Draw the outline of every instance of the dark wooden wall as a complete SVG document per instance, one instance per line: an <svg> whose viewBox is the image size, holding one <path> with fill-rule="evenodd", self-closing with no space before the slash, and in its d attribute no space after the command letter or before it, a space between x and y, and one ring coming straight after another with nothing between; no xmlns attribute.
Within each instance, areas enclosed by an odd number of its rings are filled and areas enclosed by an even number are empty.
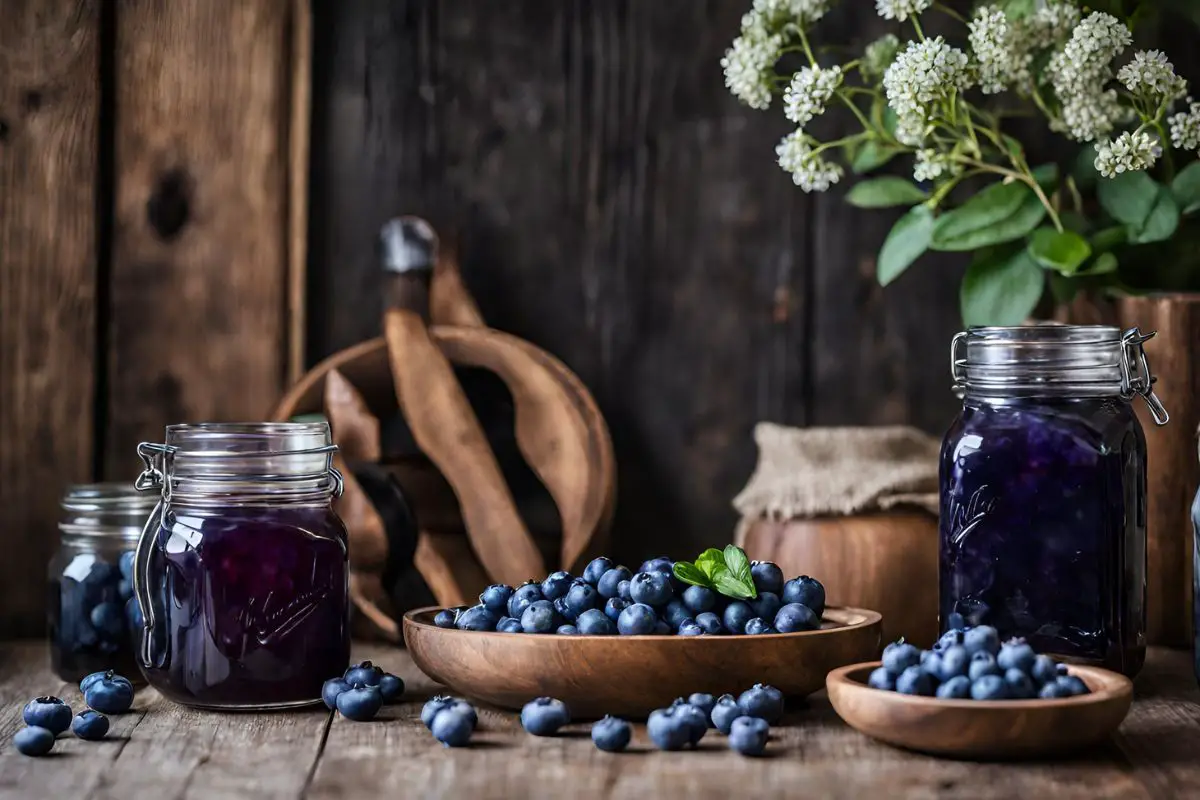
<svg viewBox="0 0 1200 800"><path fill-rule="evenodd" d="M938 434L954 413L945 353L957 323L958 261L923 264L884 291L874 280L874 255L893 217L849 209L837 193L807 197L774 164L774 145L789 129L779 110L754 114L725 91L719 61L748 2L690 0L514 0L498 3L457 0L318 0L315 7L309 350L312 359L379 333L374 234L385 218L415 212L460 232L466 277L490 323L547 347L565 360L593 390L611 427L618 456L620 485L615 543L627 559L660 551L681 555L728 541L736 518L729 504L755 464L752 428L759 419L803 425L913 423ZM830 33L864 40L883 29L875 15L844 7Z"/></svg>

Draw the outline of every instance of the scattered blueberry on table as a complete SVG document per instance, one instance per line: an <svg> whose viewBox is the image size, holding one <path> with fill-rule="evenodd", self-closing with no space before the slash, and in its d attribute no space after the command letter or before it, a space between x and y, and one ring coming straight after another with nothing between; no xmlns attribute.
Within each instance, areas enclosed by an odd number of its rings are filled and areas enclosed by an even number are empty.
<svg viewBox="0 0 1200 800"><path fill-rule="evenodd" d="M30 726L18 730L13 737L13 743L18 752L24 755L37 757L47 755L54 746L55 734L49 730L38 726Z"/></svg>
<svg viewBox="0 0 1200 800"><path fill-rule="evenodd" d="M764 751L769 735L769 723L759 717L743 716L733 720L728 740L730 748L743 755L750 756L760 756Z"/></svg>
<svg viewBox="0 0 1200 800"><path fill-rule="evenodd" d="M65 731L71 724L73 714L71 708L67 705L60 698L52 696L43 696L31 700L24 706L22 714L23 721L29 726L43 728L56 735Z"/></svg>
<svg viewBox="0 0 1200 800"><path fill-rule="evenodd" d="M466 746L475 729L475 718L459 709L454 703L437 713L431 722L430 729L433 736L446 747L459 747Z"/></svg>
<svg viewBox="0 0 1200 800"><path fill-rule="evenodd" d="M348 668L343 675L325 681L322 688L322 700L329 709L336 710L347 719L355 721L369 721L376 716L383 705L396 702L402 697L405 686L403 680L369 661L365 661Z"/></svg>
<svg viewBox="0 0 1200 800"><path fill-rule="evenodd" d="M77 738L87 740L99 740L105 737L110 727L109 718L93 710L89 709L81 712L74 719L71 724L71 730Z"/></svg>
<svg viewBox="0 0 1200 800"><path fill-rule="evenodd" d="M560 700L547 697L539 697L526 704L522 709L520 717L523 728L529 733L536 736L552 736L562 727L570 722L570 715L566 705Z"/></svg>
<svg viewBox="0 0 1200 800"><path fill-rule="evenodd" d="M336 700L336 706L339 713L346 719L362 722L374 719L383 705L383 698L378 686L373 686L357 683L349 689L338 694Z"/></svg>
<svg viewBox="0 0 1200 800"><path fill-rule="evenodd" d="M108 671L98 678L90 682L83 693L85 703L88 707L104 714L118 714L126 712L131 708L134 696L134 688L128 679Z"/></svg>
<svg viewBox="0 0 1200 800"><path fill-rule="evenodd" d="M712 724L720 733L728 735L734 720L743 715L736 698L730 694L724 694L716 700L711 712L710 717Z"/></svg>
<svg viewBox="0 0 1200 800"><path fill-rule="evenodd" d="M693 732L692 723L689 717L682 712L678 706L672 706L667 708L652 711L647 720L646 727L647 733L652 743L659 749L669 751L680 750L691 743Z"/></svg>
<svg viewBox="0 0 1200 800"><path fill-rule="evenodd" d="M1045 654L1037 654L1027 642L1018 638L1002 643L995 628L988 626L952 628L941 636L931 650L923 651L902 640L890 644L884 649L881 666L871 672L867 684L872 688L906 694L951 699L970 699L980 701L1063 698L1091 692L1081 679L1068 673L1066 667Z"/></svg>
<svg viewBox="0 0 1200 800"><path fill-rule="evenodd" d="M684 698L678 698L672 705L677 719L689 729L688 742L691 746L695 747L707 732L709 725L709 720L703 711Z"/></svg>
<svg viewBox="0 0 1200 800"><path fill-rule="evenodd" d="M632 737L632 729L628 721L607 715L600 720L594 723L591 730L591 737L596 747L604 752L623 752L628 746Z"/></svg>
<svg viewBox="0 0 1200 800"><path fill-rule="evenodd" d="M737 704L744 716L760 718L771 724L777 723L784 713L784 698L782 692L774 687L762 684L756 684L738 697Z"/></svg>

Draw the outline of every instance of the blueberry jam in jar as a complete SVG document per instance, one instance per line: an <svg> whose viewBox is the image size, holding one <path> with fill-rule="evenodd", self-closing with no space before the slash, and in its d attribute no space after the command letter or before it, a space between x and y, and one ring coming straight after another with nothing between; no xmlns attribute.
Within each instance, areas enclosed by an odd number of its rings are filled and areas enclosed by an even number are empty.
<svg viewBox="0 0 1200 800"><path fill-rule="evenodd" d="M144 525L156 502L135 490L130 484L104 483L70 487L62 500L61 537L59 550L49 564L48 635L52 670L62 679L75 684L90 673L112 669L134 681L141 679L134 658L133 640L142 627L132 584L133 552Z"/></svg>
<svg viewBox="0 0 1200 800"><path fill-rule="evenodd" d="M1037 650L1071 660L1102 665L1132 676L1141 669L1145 656L1146 530L1146 439L1130 401L1143 394L1158 425L1168 418L1152 391L1152 379L1142 346L1148 336L1107 326L1036 325L1010 328L979 327L957 335L952 346L952 369L964 406L944 437L940 465L940 618L942 629L964 625L994 625L1003 639L1020 635Z"/></svg>
<svg viewBox="0 0 1200 800"><path fill-rule="evenodd" d="M176 703L212 709L263 709L292 707L320 702L323 681L346 670L350 654L347 531L332 507L332 498L341 491L341 477L332 464L334 450L326 422L180 425L167 427L165 444L138 445L147 468L138 481L139 488L160 488L162 497L139 542L135 567L136 590L144 611L144 629L138 652L139 664L150 684Z"/></svg>

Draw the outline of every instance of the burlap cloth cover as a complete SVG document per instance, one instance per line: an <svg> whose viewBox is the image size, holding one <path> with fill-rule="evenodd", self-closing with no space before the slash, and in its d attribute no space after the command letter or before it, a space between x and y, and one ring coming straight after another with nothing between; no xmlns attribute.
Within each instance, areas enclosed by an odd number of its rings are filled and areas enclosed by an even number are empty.
<svg viewBox="0 0 1200 800"><path fill-rule="evenodd" d="M938 511L938 466L940 441L914 428L901 426L871 427L821 427L798 429L765 422L756 425L755 437L759 450L759 461L747 485L732 502L742 517L742 526L761 518L780 520L828 515L847 515L908 505L923 508L936 515Z"/></svg>

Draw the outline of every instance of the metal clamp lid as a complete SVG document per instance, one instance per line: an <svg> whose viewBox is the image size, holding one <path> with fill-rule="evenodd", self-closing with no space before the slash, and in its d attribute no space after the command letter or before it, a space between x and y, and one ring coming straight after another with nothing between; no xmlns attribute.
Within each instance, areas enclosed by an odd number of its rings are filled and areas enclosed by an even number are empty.
<svg viewBox="0 0 1200 800"><path fill-rule="evenodd" d="M163 499L169 502L171 498L173 481L171 477L173 460L180 451L178 447L160 443L142 442L137 445L137 452L145 466L133 485L140 491L161 490ZM273 458L296 456L307 456L324 454L329 456L327 468L322 473L297 475L278 475L264 474L254 476L252 481L279 484L301 480L311 480L326 477L331 479L333 497L340 497L344 490L344 479L341 473L333 464L332 454L338 451L338 446L332 444L321 447L296 450L278 450L260 454L249 454L250 458L266 456ZM221 474L206 472L199 480L206 482L246 483L249 477L243 474ZM227 458L229 454L216 452L189 453L189 457L215 461L221 458ZM239 454L243 459L248 455Z"/></svg>
<svg viewBox="0 0 1200 800"><path fill-rule="evenodd" d="M1122 357L1121 361L1122 381L1121 397L1131 399L1135 394L1143 397L1156 424L1161 426L1169 422L1169 414L1153 391L1153 384L1158 380L1152 375L1143 344L1156 335L1156 330L1143 335L1136 326L1125 331L1122 335Z"/></svg>

